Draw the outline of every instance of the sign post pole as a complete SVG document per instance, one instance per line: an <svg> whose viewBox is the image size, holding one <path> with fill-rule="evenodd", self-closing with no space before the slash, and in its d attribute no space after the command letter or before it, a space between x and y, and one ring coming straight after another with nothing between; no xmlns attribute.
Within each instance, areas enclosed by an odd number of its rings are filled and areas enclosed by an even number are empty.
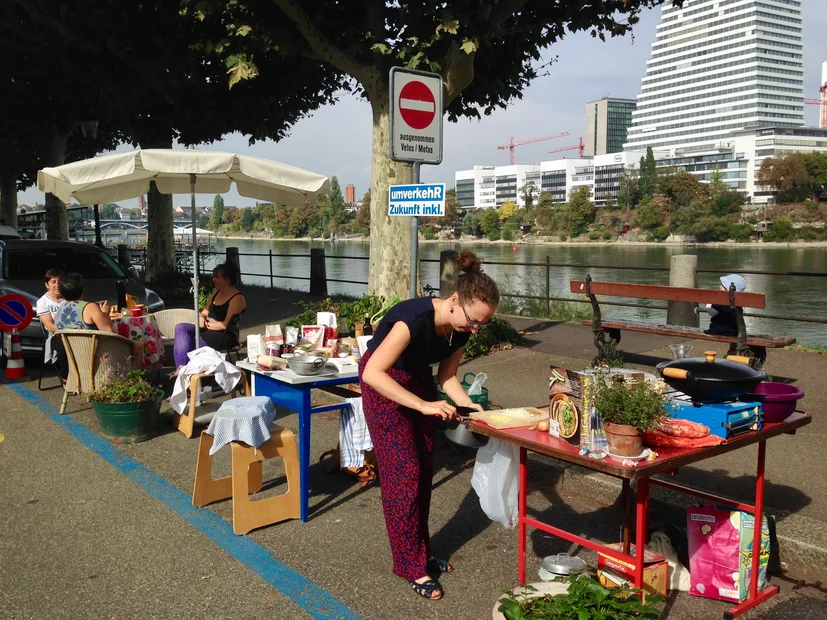
<svg viewBox="0 0 827 620"><path fill-rule="evenodd" d="M411 219L411 277L409 293L411 298L415 298L417 294L417 288L418 278L417 278L419 259L418 246L418 217L414 215ZM420 162L413 162L412 184L416 185L420 183Z"/></svg>

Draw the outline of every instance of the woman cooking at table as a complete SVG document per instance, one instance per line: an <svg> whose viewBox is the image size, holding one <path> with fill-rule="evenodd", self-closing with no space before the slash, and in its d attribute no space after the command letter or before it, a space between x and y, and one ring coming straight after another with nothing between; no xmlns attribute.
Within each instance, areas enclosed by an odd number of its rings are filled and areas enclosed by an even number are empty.
<svg viewBox="0 0 827 620"><path fill-rule="evenodd" d="M471 334L487 324L497 308L500 297L496 283L480 269L481 261L472 251L464 250L457 259L458 277L454 292L446 298L417 298L401 302L392 308L381 321L360 363L359 371L365 417L376 454L384 514L393 558L393 572L409 581L413 589L421 596L435 600L443 596L442 588L428 573L452 572L453 568L449 563L431 555L428 526L433 470L433 448L438 419L456 418L456 409L438 398L430 364L439 363L438 380L446 394L457 404L482 409L471 401L456 376L465 345Z"/></svg>

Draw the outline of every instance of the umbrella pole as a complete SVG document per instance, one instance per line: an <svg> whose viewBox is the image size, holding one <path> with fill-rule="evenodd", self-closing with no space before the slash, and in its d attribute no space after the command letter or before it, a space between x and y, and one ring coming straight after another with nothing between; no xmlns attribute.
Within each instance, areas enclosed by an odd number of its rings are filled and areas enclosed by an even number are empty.
<svg viewBox="0 0 827 620"><path fill-rule="evenodd" d="M197 222L195 200L195 192L196 174L190 174L191 200L191 213L193 240L193 276L192 280L193 284L195 319L194 325L195 329L195 341L194 343L196 348L200 347L199 303L199 277L198 248L196 240L196 226Z"/></svg>

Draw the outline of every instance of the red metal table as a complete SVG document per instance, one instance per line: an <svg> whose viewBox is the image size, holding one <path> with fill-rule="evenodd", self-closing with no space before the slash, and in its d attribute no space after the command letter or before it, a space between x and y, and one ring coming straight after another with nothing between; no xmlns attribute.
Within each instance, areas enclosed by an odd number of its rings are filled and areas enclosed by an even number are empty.
<svg viewBox="0 0 827 620"><path fill-rule="evenodd" d="M782 423L767 424L760 430L738 436L719 446L694 449L659 448L657 460L641 462L637 467L624 467L618 462L607 458L598 460L579 454L579 448L551 435L526 428L496 429L477 421L469 422L471 431L520 446L520 460L518 548L519 564L518 580L523 584L526 580L526 527L530 526L635 566L634 587L642 587L644 566L641 553L645 546L648 521L649 489L650 483L754 514L755 527L754 540L760 540L760 529L763 516L766 440L784 434L794 434L797 429L811 422L810 414L795 412ZM526 516L527 454L528 450L549 456L618 478L622 480L626 509L624 517L622 552ZM754 506L694 489L667 480L651 478L658 474L671 474L680 467L758 443L757 469ZM737 617L778 593L778 587L768 585L759 593L757 587L760 545L754 545L749 595L747 599L729 609L723 616L728 619ZM635 556L630 555L630 527L632 507L630 484L634 479L638 483L635 510Z"/></svg>

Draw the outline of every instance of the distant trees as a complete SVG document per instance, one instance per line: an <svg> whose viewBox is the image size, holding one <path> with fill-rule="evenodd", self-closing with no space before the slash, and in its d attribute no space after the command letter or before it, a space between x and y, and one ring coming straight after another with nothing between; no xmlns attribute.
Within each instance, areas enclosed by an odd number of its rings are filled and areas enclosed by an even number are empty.
<svg viewBox="0 0 827 620"><path fill-rule="evenodd" d="M594 205L591 200L591 189L587 186L580 186L573 191L568 205L565 210L566 225L570 235L575 236L580 234L586 231L588 224L594 221L595 209Z"/></svg>
<svg viewBox="0 0 827 620"><path fill-rule="evenodd" d="M760 186L777 191L776 201L780 203L789 203L798 202L810 196L815 196L824 192L827 185L827 153L791 153L778 158L773 157L764 159L760 168L756 175L756 181Z"/></svg>
<svg viewBox="0 0 827 620"><path fill-rule="evenodd" d="M225 207L223 197L218 193L214 198L212 211L210 217L209 228L216 232L222 223Z"/></svg>
<svg viewBox="0 0 827 620"><path fill-rule="evenodd" d="M108 203L99 208L99 215L102 220L117 220L121 219L120 215L113 204Z"/></svg>

